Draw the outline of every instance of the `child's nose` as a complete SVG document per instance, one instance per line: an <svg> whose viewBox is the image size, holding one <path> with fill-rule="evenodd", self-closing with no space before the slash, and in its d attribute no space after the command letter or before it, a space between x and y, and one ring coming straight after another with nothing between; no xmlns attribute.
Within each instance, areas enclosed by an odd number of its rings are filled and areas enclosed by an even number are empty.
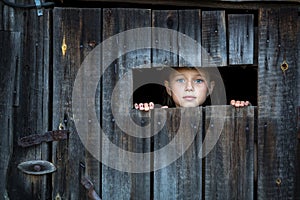
<svg viewBox="0 0 300 200"><path fill-rule="evenodd" d="M193 91L194 89L193 82L191 81L187 81L186 83L186 87L185 90L188 91Z"/></svg>

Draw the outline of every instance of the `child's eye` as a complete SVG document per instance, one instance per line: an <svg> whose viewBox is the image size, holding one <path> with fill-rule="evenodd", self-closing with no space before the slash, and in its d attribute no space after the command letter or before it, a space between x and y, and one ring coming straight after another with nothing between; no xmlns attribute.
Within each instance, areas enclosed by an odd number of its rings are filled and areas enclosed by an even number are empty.
<svg viewBox="0 0 300 200"><path fill-rule="evenodd" d="M199 84L203 82L205 82L201 79L196 79L194 82Z"/></svg>
<svg viewBox="0 0 300 200"><path fill-rule="evenodd" d="M177 79L176 82L183 83L186 81L183 79Z"/></svg>

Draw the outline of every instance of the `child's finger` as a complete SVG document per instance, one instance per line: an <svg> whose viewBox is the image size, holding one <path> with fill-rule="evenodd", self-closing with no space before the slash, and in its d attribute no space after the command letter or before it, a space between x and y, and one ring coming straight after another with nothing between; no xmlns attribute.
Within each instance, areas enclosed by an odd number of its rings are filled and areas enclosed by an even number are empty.
<svg viewBox="0 0 300 200"><path fill-rule="evenodd" d="M145 104L141 103L139 105L139 110L144 110L144 105Z"/></svg>
<svg viewBox="0 0 300 200"><path fill-rule="evenodd" d="M245 105L245 101L241 101L240 103L240 107L244 107Z"/></svg>
<svg viewBox="0 0 300 200"><path fill-rule="evenodd" d="M149 103L149 108L152 109L154 109L154 103L152 102Z"/></svg>
<svg viewBox="0 0 300 200"><path fill-rule="evenodd" d="M139 106L136 102L134 105L135 109L139 109Z"/></svg>
<svg viewBox="0 0 300 200"><path fill-rule="evenodd" d="M145 111L149 111L150 107L149 109L149 104L148 103L144 103L144 109Z"/></svg>
<svg viewBox="0 0 300 200"><path fill-rule="evenodd" d="M236 104L235 100L231 100L230 104L233 106L235 106L235 102Z"/></svg>

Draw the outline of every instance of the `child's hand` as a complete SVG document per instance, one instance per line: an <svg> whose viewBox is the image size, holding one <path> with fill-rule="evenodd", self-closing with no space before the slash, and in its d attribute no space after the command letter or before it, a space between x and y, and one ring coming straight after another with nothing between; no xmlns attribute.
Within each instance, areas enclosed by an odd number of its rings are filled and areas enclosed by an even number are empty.
<svg viewBox="0 0 300 200"><path fill-rule="evenodd" d="M140 104L136 103L135 104L135 109L143 111L148 111L152 109L154 109L154 103L152 102L148 103L138 103Z"/></svg>
<svg viewBox="0 0 300 200"><path fill-rule="evenodd" d="M236 100L238 101L234 100L231 100L230 104L235 107L238 108L239 107L243 107L250 106L251 105L249 101L240 101Z"/></svg>
<svg viewBox="0 0 300 200"><path fill-rule="evenodd" d="M143 111L147 111L146 112L150 110L154 109L154 103L152 102L148 102L150 103L135 103L135 109ZM160 108L168 108L167 106L163 106Z"/></svg>

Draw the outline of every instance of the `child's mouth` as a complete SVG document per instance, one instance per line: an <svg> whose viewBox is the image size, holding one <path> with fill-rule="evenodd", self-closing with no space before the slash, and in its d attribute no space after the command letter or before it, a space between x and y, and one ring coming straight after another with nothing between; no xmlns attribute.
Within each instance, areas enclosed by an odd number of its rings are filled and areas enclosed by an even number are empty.
<svg viewBox="0 0 300 200"><path fill-rule="evenodd" d="M191 101L195 99L197 97L191 96L185 96L182 98L188 101Z"/></svg>

